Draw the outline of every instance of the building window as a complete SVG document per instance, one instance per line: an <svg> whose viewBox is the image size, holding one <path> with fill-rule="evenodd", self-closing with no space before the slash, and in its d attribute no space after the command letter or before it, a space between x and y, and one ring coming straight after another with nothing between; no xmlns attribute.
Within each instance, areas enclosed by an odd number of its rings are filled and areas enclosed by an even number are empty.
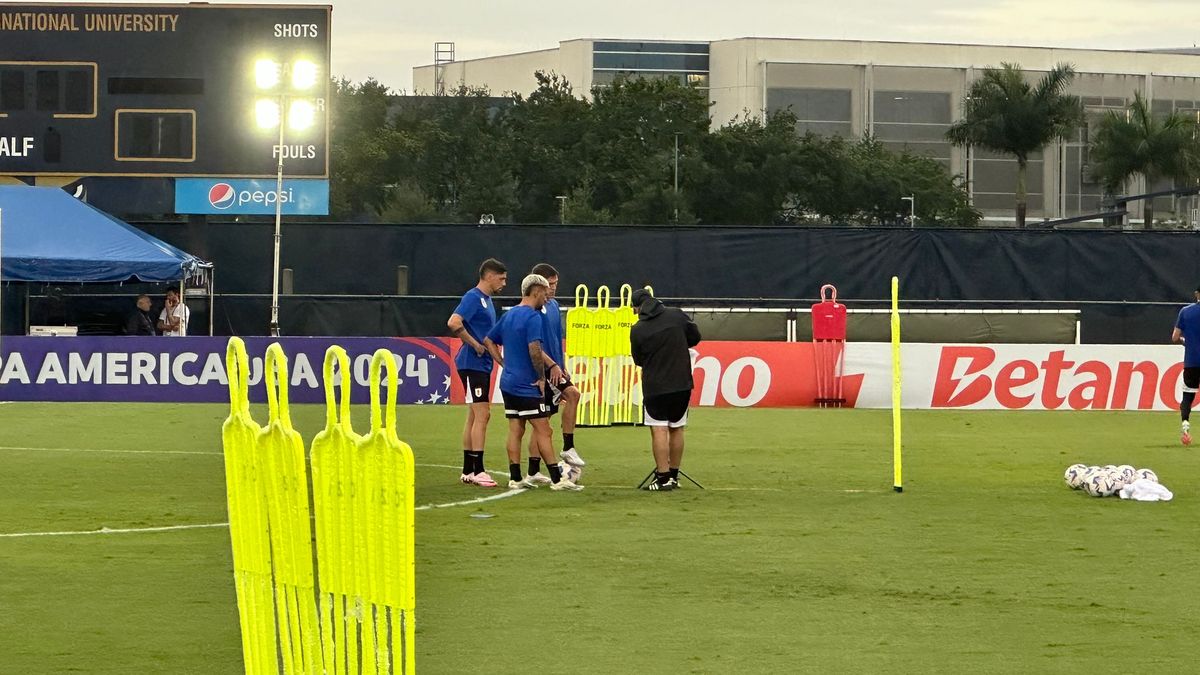
<svg viewBox="0 0 1200 675"><path fill-rule="evenodd" d="M193 161L195 157L194 137L195 133L194 110L117 110L117 159L127 161Z"/></svg>
<svg viewBox="0 0 1200 675"><path fill-rule="evenodd" d="M593 42L593 52L644 52L682 54L709 54L709 43L678 43L656 42L602 42Z"/></svg>
<svg viewBox="0 0 1200 675"><path fill-rule="evenodd" d="M599 53L593 53L593 67L597 69L646 70L701 71L707 72L709 68L709 57L704 55L665 54L647 53Z"/></svg>
<svg viewBox="0 0 1200 675"><path fill-rule="evenodd" d="M608 86L618 79L672 79L682 84L686 84L702 88L708 88L708 73L702 73L649 71L621 70L598 70L593 72L592 86Z"/></svg>
<svg viewBox="0 0 1200 675"><path fill-rule="evenodd" d="M951 120L951 93L945 92L879 91L873 92L874 117L873 134L889 148L898 151L905 151L939 160L948 167L951 157L951 146L945 139Z"/></svg>
<svg viewBox="0 0 1200 675"><path fill-rule="evenodd" d="M767 94L767 109L769 113L787 109L797 116L797 134L812 133L824 136L836 135L846 137L852 136L852 97L850 89L794 88L769 88Z"/></svg>

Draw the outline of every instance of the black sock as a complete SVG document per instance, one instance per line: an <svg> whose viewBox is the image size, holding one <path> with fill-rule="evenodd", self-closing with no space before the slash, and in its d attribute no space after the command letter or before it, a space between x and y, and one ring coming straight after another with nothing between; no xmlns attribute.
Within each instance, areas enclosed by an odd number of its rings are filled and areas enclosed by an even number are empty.
<svg viewBox="0 0 1200 675"><path fill-rule="evenodd" d="M671 477L670 471L664 472L659 472L655 471L656 478L656 482L660 485L665 485Z"/></svg>
<svg viewBox="0 0 1200 675"><path fill-rule="evenodd" d="M1183 421L1189 421L1191 407L1196 396L1196 392L1184 392L1182 395L1180 410Z"/></svg>
<svg viewBox="0 0 1200 675"><path fill-rule="evenodd" d="M528 474L530 475L537 474L540 470L540 464L541 460L540 457L528 457Z"/></svg>
<svg viewBox="0 0 1200 675"><path fill-rule="evenodd" d="M548 463L548 467L552 483L558 483L562 478L560 470L558 464Z"/></svg>
<svg viewBox="0 0 1200 675"><path fill-rule="evenodd" d="M464 468L463 473L470 475L476 474L484 471L483 455L483 451L464 450Z"/></svg>
<svg viewBox="0 0 1200 675"><path fill-rule="evenodd" d="M517 482L522 481L521 468L519 463L510 463L509 467L510 473L510 479Z"/></svg>
<svg viewBox="0 0 1200 675"><path fill-rule="evenodd" d="M562 436L563 440L563 445L564 451L574 448L574 433L569 433L563 432Z"/></svg>
<svg viewBox="0 0 1200 675"><path fill-rule="evenodd" d="M671 479L678 480L679 468L669 468L669 475Z"/></svg>

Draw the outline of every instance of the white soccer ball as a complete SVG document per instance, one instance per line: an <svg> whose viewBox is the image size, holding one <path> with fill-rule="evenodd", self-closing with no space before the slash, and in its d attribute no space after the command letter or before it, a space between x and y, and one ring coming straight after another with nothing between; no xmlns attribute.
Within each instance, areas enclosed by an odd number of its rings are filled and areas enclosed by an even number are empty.
<svg viewBox="0 0 1200 675"><path fill-rule="evenodd" d="M581 477L583 469L564 462L560 464L563 475L572 482L578 484Z"/></svg>
<svg viewBox="0 0 1200 675"><path fill-rule="evenodd" d="M1118 489L1112 476L1106 471L1101 470L1092 473L1091 477L1085 485L1086 492L1095 497L1109 497L1116 493Z"/></svg>
<svg viewBox="0 0 1200 675"><path fill-rule="evenodd" d="M1156 473L1150 469L1146 468L1136 470L1136 479L1146 479L1155 482L1159 482Z"/></svg>
<svg viewBox="0 0 1200 675"><path fill-rule="evenodd" d="M1081 489L1083 485L1084 475L1088 468L1086 465L1076 463L1067 468L1064 474L1064 479L1067 485L1073 489Z"/></svg>
<svg viewBox="0 0 1200 675"><path fill-rule="evenodd" d="M1119 465L1117 468L1119 480L1122 486L1130 484L1137 479L1137 469L1131 465Z"/></svg>

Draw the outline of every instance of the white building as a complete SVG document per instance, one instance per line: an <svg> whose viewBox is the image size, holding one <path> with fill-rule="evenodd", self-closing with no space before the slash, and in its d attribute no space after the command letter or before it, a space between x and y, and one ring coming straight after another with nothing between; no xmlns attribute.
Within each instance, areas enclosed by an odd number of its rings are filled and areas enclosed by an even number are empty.
<svg viewBox="0 0 1200 675"><path fill-rule="evenodd" d="M892 147L909 149L936 159L967 178L974 204L988 216L1010 217L1014 201L1015 159L953 147L943 139L947 127L961 115L963 95L982 68L1006 62L1019 64L1034 77L1060 63L1072 63L1078 74L1070 92L1080 97L1092 121L1108 110L1123 110L1138 91L1152 103L1155 114L1178 110L1200 115L1200 54L1180 51L1129 51L797 39L743 38L709 42L568 40L553 49L415 67L412 75L416 93L431 93L462 84L487 87L494 93L533 91L535 70L563 74L579 93L608 83L621 74L676 78L708 89L714 125L721 125L745 113L760 115L789 106L800 118L797 130L848 136L872 135ZM1067 217L1100 211L1101 188L1086 175L1088 128L1081 128L1075 136L1033 157L1028 168L1029 215L1031 219ZM1156 204L1157 215L1188 217L1192 200L1159 199ZM1146 186L1139 183L1127 186L1130 195L1171 186Z"/></svg>

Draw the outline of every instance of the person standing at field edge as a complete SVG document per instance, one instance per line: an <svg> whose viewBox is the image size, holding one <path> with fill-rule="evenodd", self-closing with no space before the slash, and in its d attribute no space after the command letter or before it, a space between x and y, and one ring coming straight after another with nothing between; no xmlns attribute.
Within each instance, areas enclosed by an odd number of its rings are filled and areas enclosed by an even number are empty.
<svg viewBox="0 0 1200 675"><path fill-rule="evenodd" d="M464 343L455 358L456 368L465 390L468 411L462 436L463 450L463 467L460 481L464 484L495 488L497 484L485 470L484 455L487 429L490 418L491 375L494 362L482 343L497 322L492 298L505 287L507 280L507 268L503 263L491 257L480 265L477 285L465 294L447 322L449 330Z"/></svg>
<svg viewBox="0 0 1200 675"><path fill-rule="evenodd" d="M187 335L187 328L190 318L190 310L181 300L179 290L173 287L166 290L164 308L161 310L157 327L161 335L168 336L182 337Z"/></svg>
<svg viewBox="0 0 1200 675"><path fill-rule="evenodd" d="M652 450L656 466L655 479L646 489L654 491L674 490L678 485L678 475L684 450L684 436L691 393L694 387L690 349L701 341L701 334L696 324L680 309L666 307L647 290L638 288L632 295L632 306L638 310L638 320L631 329L631 349L634 363L642 368L642 387L645 425L651 429Z"/></svg>
<svg viewBox="0 0 1200 675"><path fill-rule="evenodd" d="M1181 444L1190 445L1192 440L1190 434L1190 410L1200 387L1200 285L1194 292L1195 302L1183 308L1179 313L1171 338L1173 343L1184 345L1184 359L1183 382L1180 410L1182 420L1181 429Z"/></svg>

